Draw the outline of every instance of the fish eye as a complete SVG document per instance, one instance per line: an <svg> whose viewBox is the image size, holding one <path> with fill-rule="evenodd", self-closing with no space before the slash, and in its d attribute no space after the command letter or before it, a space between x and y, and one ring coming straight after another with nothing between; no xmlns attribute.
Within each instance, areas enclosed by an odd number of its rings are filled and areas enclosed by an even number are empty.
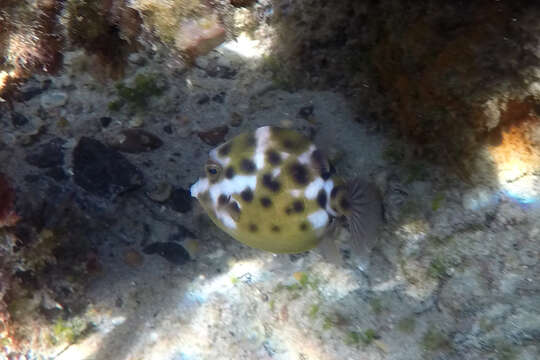
<svg viewBox="0 0 540 360"><path fill-rule="evenodd" d="M213 161L208 161L205 167L205 170L209 179L214 180L218 178L221 172L221 166L217 163Z"/></svg>

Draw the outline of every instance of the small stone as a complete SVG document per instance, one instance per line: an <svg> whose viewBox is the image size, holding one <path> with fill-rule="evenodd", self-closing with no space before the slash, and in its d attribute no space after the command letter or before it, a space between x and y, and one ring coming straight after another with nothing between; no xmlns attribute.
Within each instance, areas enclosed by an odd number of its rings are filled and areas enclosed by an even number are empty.
<svg viewBox="0 0 540 360"><path fill-rule="evenodd" d="M11 115L11 121L14 127L20 127L25 125L30 121L22 114L17 112L13 112Z"/></svg>
<svg viewBox="0 0 540 360"><path fill-rule="evenodd" d="M138 128L144 125L144 119L142 115L138 114L135 115L135 116L131 118L129 122L129 126L133 128Z"/></svg>
<svg viewBox="0 0 540 360"><path fill-rule="evenodd" d="M231 118L230 125L234 127L237 127L241 125L243 121L243 117L238 113L237 112L233 112L231 115Z"/></svg>
<svg viewBox="0 0 540 360"><path fill-rule="evenodd" d="M175 44L178 49L194 59L201 55L205 55L225 40L226 32L216 13L196 19L191 19L186 21L181 24L176 35Z"/></svg>
<svg viewBox="0 0 540 360"><path fill-rule="evenodd" d="M64 163L64 150L63 146L66 142L60 138L56 138L46 143L41 145L40 145L31 152L25 159L28 163L39 168L48 168L58 166L62 166Z"/></svg>
<svg viewBox="0 0 540 360"><path fill-rule="evenodd" d="M46 109L51 109L57 107L59 107L65 105L68 99L68 95L66 93L58 91L52 91L54 92L47 93L41 96L41 106Z"/></svg>
<svg viewBox="0 0 540 360"><path fill-rule="evenodd" d="M142 265L143 263L143 256L137 251L133 249L127 249L123 254L123 260L126 265L133 267L138 267Z"/></svg>
<svg viewBox="0 0 540 360"><path fill-rule="evenodd" d="M228 127L224 125L225 126L219 126L209 130L201 132L198 133L199 138L208 145L215 146L223 142L225 137L228 132Z"/></svg>
<svg viewBox="0 0 540 360"><path fill-rule="evenodd" d="M173 210L182 213L189 212L192 208L192 199L190 191L182 188L175 188L172 192L168 203Z"/></svg>
<svg viewBox="0 0 540 360"><path fill-rule="evenodd" d="M97 140L86 137L82 137L73 152L73 170L75 183L90 193L99 196L113 199L117 196L127 191L136 189L140 187L144 184L143 174L118 151L105 145Z"/></svg>
<svg viewBox="0 0 540 360"><path fill-rule="evenodd" d="M153 190L146 193L146 194L151 200L162 203L163 202L167 201L170 197L172 192L172 186L168 183L163 182L163 183L158 184Z"/></svg>
<svg viewBox="0 0 540 360"><path fill-rule="evenodd" d="M68 179L69 177L62 167L58 166L59 167L54 167L47 170L44 174L46 176L50 177L59 182L62 182Z"/></svg>
<svg viewBox="0 0 540 360"><path fill-rule="evenodd" d="M248 7L255 3L255 0L230 0L231 5L235 7Z"/></svg>
<svg viewBox="0 0 540 360"><path fill-rule="evenodd" d="M143 250L144 253L149 255L156 254L161 256L171 263L178 265L182 265L190 260L190 256L187 250L181 245L177 243L173 242L155 242L145 247Z"/></svg>
<svg viewBox="0 0 540 360"><path fill-rule="evenodd" d="M138 65L140 66L145 64L146 60L143 56L137 53L133 53L128 56L128 61L133 64Z"/></svg>
<svg viewBox="0 0 540 360"><path fill-rule="evenodd" d="M312 120L313 117L314 107L313 105L309 105L301 108L300 109L298 113L298 117L302 118L306 120Z"/></svg>
<svg viewBox="0 0 540 360"><path fill-rule="evenodd" d="M197 100L197 104L201 105L209 102L210 101L210 97L206 94L203 94L199 96Z"/></svg>
<svg viewBox="0 0 540 360"><path fill-rule="evenodd" d="M169 134L169 135L173 133L173 130L171 125L166 125L163 127L163 131L168 134Z"/></svg>
<svg viewBox="0 0 540 360"><path fill-rule="evenodd" d="M101 125L103 128L107 128L110 124L112 122L112 118L108 117L101 117L99 120Z"/></svg>
<svg viewBox="0 0 540 360"><path fill-rule="evenodd" d="M109 142L110 146L120 151L130 153L138 153L152 151L164 145L161 139L155 135L147 131L140 129L124 129Z"/></svg>
<svg viewBox="0 0 540 360"><path fill-rule="evenodd" d="M224 103L225 98L226 94L226 93L222 91L218 94L214 95L212 98L213 101L220 103Z"/></svg>

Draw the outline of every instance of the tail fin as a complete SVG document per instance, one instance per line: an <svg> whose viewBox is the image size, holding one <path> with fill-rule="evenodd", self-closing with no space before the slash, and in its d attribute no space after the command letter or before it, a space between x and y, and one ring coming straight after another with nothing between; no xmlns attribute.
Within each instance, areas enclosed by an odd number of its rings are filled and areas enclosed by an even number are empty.
<svg viewBox="0 0 540 360"><path fill-rule="evenodd" d="M370 252L376 244L379 229L383 221L383 214L382 199L378 189L374 184L360 178L356 178L347 184L347 197L350 202L350 212L347 217L352 237L352 252L356 259L361 270L366 271L369 266Z"/></svg>

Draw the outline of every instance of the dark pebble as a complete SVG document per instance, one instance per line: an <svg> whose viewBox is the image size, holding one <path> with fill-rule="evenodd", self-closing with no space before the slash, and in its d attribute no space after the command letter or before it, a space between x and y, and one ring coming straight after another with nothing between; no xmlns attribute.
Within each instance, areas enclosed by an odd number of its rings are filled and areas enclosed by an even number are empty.
<svg viewBox="0 0 540 360"><path fill-rule="evenodd" d="M192 199L190 191L182 188L175 188L172 192L170 197L168 203L173 210L182 213L189 212L192 208Z"/></svg>
<svg viewBox="0 0 540 360"><path fill-rule="evenodd" d="M108 117L101 117L99 120L103 128L107 128L110 124L112 122L112 118Z"/></svg>
<svg viewBox="0 0 540 360"><path fill-rule="evenodd" d="M209 102L210 101L210 97L206 94L204 94L200 96L199 97L197 100L197 104L201 105Z"/></svg>
<svg viewBox="0 0 540 360"><path fill-rule="evenodd" d="M234 127L237 127L241 125L243 121L243 119L241 115L238 113L234 112L231 114L231 118L230 125Z"/></svg>
<svg viewBox="0 0 540 360"><path fill-rule="evenodd" d="M222 91L218 94L214 95L212 98L213 101L220 103L224 103L225 98L226 94L226 93Z"/></svg>
<svg viewBox="0 0 540 360"><path fill-rule="evenodd" d="M177 232L174 233L169 236L168 240L170 241L174 241L179 242L183 240L187 237L194 238L196 237L194 233L190 230L182 225L178 225L177 228Z"/></svg>
<svg viewBox="0 0 540 360"><path fill-rule="evenodd" d="M311 118L313 114L314 110L314 106L312 105L301 107L298 113L298 116L301 118L306 119L306 120Z"/></svg>
<svg viewBox="0 0 540 360"><path fill-rule="evenodd" d="M213 68L205 71L207 74L212 77L216 77L224 79L231 79L235 77L237 73L237 71L236 70L226 66L217 66Z"/></svg>
<svg viewBox="0 0 540 360"><path fill-rule="evenodd" d="M50 177L59 182L62 182L68 179L68 175L64 170L62 167L58 166L47 170L44 174L49 177Z"/></svg>
<svg viewBox="0 0 540 360"><path fill-rule="evenodd" d="M182 265L190 260L189 254L183 246L177 243L173 242L155 242L145 247L143 250L144 253L150 255L156 254L161 256L171 263L178 265Z"/></svg>
<svg viewBox="0 0 540 360"><path fill-rule="evenodd" d="M163 131L168 134L172 134L173 132L172 126L170 125L166 125L163 127Z"/></svg>
<svg viewBox="0 0 540 360"><path fill-rule="evenodd" d="M228 132L228 127L224 125L225 126L219 126L214 128L207 131L199 132L198 135L201 140L207 144L213 146L215 146L223 142L225 137Z"/></svg>
<svg viewBox="0 0 540 360"><path fill-rule="evenodd" d="M109 198L113 198L124 192L136 189L140 187L144 184L143 174L118 151L105 145L97 140L86 137L82 137L73 152L73 165L74 179L75 183L87 191L95 195Z"/></svg>
<svg viewBox="0 0 540 360"><path fill-rule="evenodd" d="M40 145L35 148L26 156L25 160L30 164L37 167L42 168L48 168L58 166L62 166L64 162L64 151L63 146L66 142L60 138L56 138L46 143L41 145Z"/></svg>
<svg viewBox="0 0 540 360"><path fill-rule="evenodd" d="M11 115L11 121L14 127L20 127L25 125L30 121L22 114L17 112L13 112Z"/></svg>
<svg viewBox="0 0 540 360"><path fill-rule="evenodd" d="M124 129L110 142L110 146L122 152L131 153L138 153L152 151L164 145L161 139L155 135L147 131L140 129Z"/></svg>

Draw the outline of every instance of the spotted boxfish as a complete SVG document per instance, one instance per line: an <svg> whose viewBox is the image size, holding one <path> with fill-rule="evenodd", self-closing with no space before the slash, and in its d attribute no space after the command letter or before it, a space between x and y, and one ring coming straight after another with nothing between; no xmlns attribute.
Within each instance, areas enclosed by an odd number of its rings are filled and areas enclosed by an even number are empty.
<svg viewBox="0 0 540 360"><path fill-rule="evenodd" d="M191 195L198 199L203 208L216 225L234 238L251 247L277 253L297 253L307 251L324 242L338 218L347 219L352 237L352 251L365 259L372 247L382 220L382 203L377 187L372 183L358 178L350 181L340 178L324 154L308 138L293 130L266 126L237 136L210 151L204 170L205 175L191 186Z"/></svg>

